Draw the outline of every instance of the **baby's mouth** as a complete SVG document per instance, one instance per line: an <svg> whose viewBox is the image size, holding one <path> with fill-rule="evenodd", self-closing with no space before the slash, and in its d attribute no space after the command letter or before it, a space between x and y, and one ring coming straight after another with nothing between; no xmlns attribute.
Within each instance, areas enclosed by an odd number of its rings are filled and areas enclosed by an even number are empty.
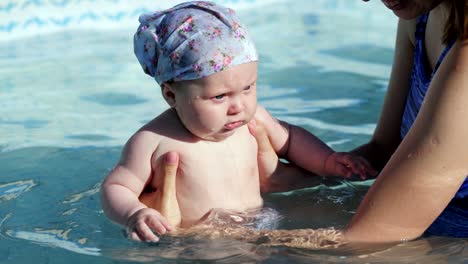
<svg viewBox="0 0 468 264"><path fill-rule="evenodd" d="M224 126L226 129L231 130L235 129L243 125L245 123L242 121L237 121L229 123Z"/></svg>

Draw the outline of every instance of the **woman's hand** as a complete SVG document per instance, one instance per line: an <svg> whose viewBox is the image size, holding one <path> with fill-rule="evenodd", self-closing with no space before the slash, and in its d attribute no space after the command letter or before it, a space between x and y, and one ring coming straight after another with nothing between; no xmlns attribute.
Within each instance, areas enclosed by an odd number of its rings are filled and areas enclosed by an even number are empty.
<svg viewBox="0 0 468 264"><path fill-rule="evenodd" d="M277 154L273 148L270 142L267 132L264 128L260 122L254 119L248 123L248 127L250 132L255 138L257 142L258 148L257 159L259 170L260 180L261 184L264 180L265 181L276 173L279 167L284 166L279 160L279 158Z"/></svg>
<svg viewBox="0 0 468 264"><path fill-rule="evenodd" d="M282 192L297 189L315 186L321 184L321 178L291 163L284 163L280 161L278 156L271 144L266 130L259 120L253 120L248 123L249 132L253 135L257 142L258 148L257 161L258 163L261 193L278 192Z"/></svg>
<svg viewBox="0 0 468 264"><path fill-rule="evenodd" d="M171 224L172 227L177 227L181 222L181 215L176 193L176 181L179 162L179 155L175 151L166 153L158 166L157 174L159 178L160 183L155 191L149 192L144 192L140 195L139 200L148 207L154 209L163 216L165 221Z"/></svg>

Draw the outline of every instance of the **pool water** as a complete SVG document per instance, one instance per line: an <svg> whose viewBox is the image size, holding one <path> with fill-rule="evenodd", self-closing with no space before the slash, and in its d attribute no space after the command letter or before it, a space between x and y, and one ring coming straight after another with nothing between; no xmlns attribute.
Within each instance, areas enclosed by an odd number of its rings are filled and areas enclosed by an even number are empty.
<svg viewBox="0 0 468 264"><path fill-rule="evenodd" d="M229 239L215 240L165 237L157 244L138 243L128 240L120 227L110 222L101 211L99 200L100 183L118 160L123 144L142 125L167 108L155 82L143 73L133 53L132 39L137 23L117 29L74 29L24 37L0 42L0 195L0 263L188 263L192 262L241 263L263 262L268 263L405 263L409 262L446 263L468 263L467 239L431 237L393 245L368 245L316 250L265 246ZM281 1L255 8L242 7L238 12L256 42L260 54L258 90L259 102L280 119L305 127L337 150L349 150L367 141L372 134L382 103L392 61L396 19L378 2L357 5L344 1ZM372 181L358 182L331 179L316 187L291 192L266 195L265 200L283 215L278 227L284 229L333 227L340 229L348 223Z"/></svg>

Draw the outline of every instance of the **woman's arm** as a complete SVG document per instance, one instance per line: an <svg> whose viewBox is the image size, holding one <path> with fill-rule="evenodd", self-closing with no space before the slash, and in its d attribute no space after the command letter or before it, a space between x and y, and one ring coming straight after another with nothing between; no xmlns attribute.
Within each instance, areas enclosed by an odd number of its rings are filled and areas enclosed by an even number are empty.
<svg viewBox="0 0 468 264"><path fill-rule="evenodd" d="M347 239L351 241L399 241L405 239L413 239L421 235L444 209L453 197L468 174L468 41L455 44L436 73L426 95L425 100L416 120L408 134L397 149L363 200L345 233Z"/></svg>
<svg viewBox="0 0 468 264"><path fill-rule="evenodd" d="M412 68L412 59L414 55L414 34L416 21L400 20L398 25L395 51L393 65L387 92L385 98L384 103L376 129L370 142L359 147L352 151L354 153L364 157L371 162L374 168L381 170L385 165L400 143L401 141L400 132L401 120L404 110L408 91L410 84L410 79Z"/></svg>

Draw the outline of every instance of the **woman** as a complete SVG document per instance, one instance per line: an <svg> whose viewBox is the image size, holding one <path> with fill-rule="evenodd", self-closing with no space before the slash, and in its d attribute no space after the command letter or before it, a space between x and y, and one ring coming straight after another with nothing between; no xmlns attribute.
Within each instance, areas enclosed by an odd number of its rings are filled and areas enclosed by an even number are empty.
<svg viewBox="0 0 468 264"><path fill-rule="evenodd" d="M457 226L457 222L468 215L468 137L468 34L468 0L386 0L382 2L400 18L398 26L394 61L388 89L380 119L371 141L354 151L369 159L376 168L382 169L380 174L366 195L346 231L346 236L349 240L368 241L387 241L416 238L426 230L428 234L468 237L468 224Z"/></svg>
<svg viewBox="0 0 468 264"><path fill-rule="evenodd" d="M344 231L345 237L348 241L359 242L388 242L414 239L422 235L425 231L430 234L460 237L468 237L468 155L468 0L382 0L382 2L400 18L398 26L394 61L388 89L382 112L373 136L370 142L353 151L368 159L374 167L382 171L364 198L351 222ZM269 144L267 134L272 132L259 126L255 134L259 145L259 160L262 166L261 172L265 178L262 187L273 192L277 186L301 187L300 179L304 175L299 168L281 163ZM166 160L177 160L176 156ZM177 166L169 162L167 166Z"/></svg>

